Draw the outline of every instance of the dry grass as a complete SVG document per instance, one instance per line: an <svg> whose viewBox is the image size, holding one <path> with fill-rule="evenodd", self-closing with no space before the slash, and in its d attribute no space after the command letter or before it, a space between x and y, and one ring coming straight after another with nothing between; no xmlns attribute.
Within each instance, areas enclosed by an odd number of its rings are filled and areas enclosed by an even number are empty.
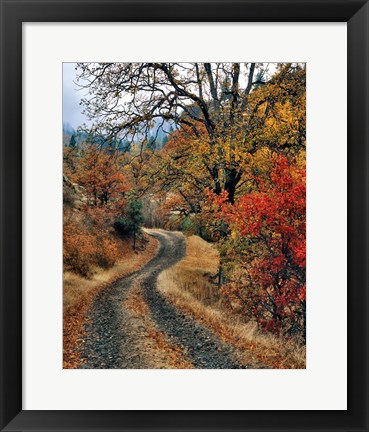
<svg viewBox="0 0 369 432"><path fill-rule="evenodd" d="M293 342L270 335L263 334L258 331L256 324L252 322L246 323L232 314L222 306L217 286L214 282L219 261L218 253L213 246L196 236L187 237L187 250L186 257L173 267L161 273L158 280L158 287L161 292L170 299L175 306L192 315L215 333L225 342L230 343L237 348L238 359L241 363L250 367L291 368L305 368L306 358L305 347L300 346Z"/></svg>
<svg viewBox="0 0 369 432"><path fill-rule="evenodd" d="M122 241L120 245L120 258L113 267L107 270L95 267L91 278L87 279L82 276L69 272L65 272L63 277L63 368L77 368L81 363L78 352L79 344L83 335L86 313L98 292L116 280L138 270L155 256L159 246L158 241L150 236L147 236L145 247L141 245L142 250L138 253L133 251L131 245L126 242Z"/></svg>
<svg viewBox="0 0 369 432"><path fill-rule="evenodd" d="M161 276L161 278L170 277L172 286L174 281L180 284L179 289L183 292L189 294L202 303L208 305L218 304L220 300L218 287L216 283L219 260L219 254L215 246L208 243L196 235L186 238L187 246L186 255L179 264L164 272L165 276Z"/></svg>
<svg viewBox="0 0 369 432"><path fill-rule="evenodd" d="M131 244L127 241L122 241L120 245L120 254L121 258L109 269L104 269L94 266L91 278L86 278L71 272L64 272L63 281L64 281L63 302L63 307L64 313L69 313L71 309L75 309L77 304L81 302L85 298L89 297L90 293L96 291L96 287L101 287L109 284L118 278L122 277L139 269L155 256L158 249L158 242L153 237L148 236L146 241L149 241L143 250L138 253L132 250Z"/></svg>

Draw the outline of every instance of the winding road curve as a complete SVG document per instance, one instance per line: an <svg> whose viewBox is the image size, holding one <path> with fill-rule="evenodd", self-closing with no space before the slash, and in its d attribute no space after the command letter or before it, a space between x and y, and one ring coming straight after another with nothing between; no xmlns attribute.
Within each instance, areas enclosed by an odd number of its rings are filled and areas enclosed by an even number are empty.
<svg viewBox="0 0 369 432"><path fill-rule="evenodd" d="M187 359L192 363L195 368L220 369L243 368L234 359L232 347L225 345L215 335L194 319L178 310L158 292L156 285L158 276L161 272L177 263L185 254L185 240L183 234L161 230L149 232L154 237L161 243L157 254L151 261L138 271L113 283L110 287L101 291L95 300L89 314L83 351L81 355L85 362L82 367L108 369L112 368L125 369L145 368L145 363L139 353L140 340L135 329L135 321L125 308L124 303L131 289L139 284L155 325L161 331L165 333L169 341L181 347Z"/></svg>

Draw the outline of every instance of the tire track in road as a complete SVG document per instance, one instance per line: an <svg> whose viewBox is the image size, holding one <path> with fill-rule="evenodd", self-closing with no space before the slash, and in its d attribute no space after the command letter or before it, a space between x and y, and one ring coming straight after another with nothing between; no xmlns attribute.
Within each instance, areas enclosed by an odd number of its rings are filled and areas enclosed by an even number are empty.
<svg viewBox="0 0 369 432"><path fill-rule="evenodd" d="M160 246L158 253L151 261L138 271L113 283L110 287L100 292L94 302L89 314L83 351L81 355L85 362L82 368L117 369L123 369L150 368L150 363L140 351L141 338L132 316L124 307L124 303L133 285L139 283L153 319L157 327L167 335L169 341L182 347L187 358L191 361L195 368L220 369L242 368L234 359L232 347L221 342L220 339L193 318L182 313L160 294L156 288L158 275L164 270L176 264L185 254L185 239L182 233L159 230L148 230L149 234L159 240Z"/></svg>

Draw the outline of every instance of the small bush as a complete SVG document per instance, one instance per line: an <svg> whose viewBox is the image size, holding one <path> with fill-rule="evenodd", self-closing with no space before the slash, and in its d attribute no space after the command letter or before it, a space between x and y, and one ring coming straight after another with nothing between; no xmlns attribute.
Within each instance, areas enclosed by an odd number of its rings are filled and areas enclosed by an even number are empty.
<svg viewBox="0 0 369 432"><path fill-rule="evenodd" d="M80 231L78 225L74 223L69 223L64 226L64 249L63 253L64 257L64 264L65 270L69 270L87 277L90 276L90 270L91 266L94 262L94 258L96 253L96 241L94 237L85 233Z"/></svg>
<svg viewBox="0 0 369 432"><path fill-rule="evenodd" d="M86 277L91 276L93 266L98 266L104 268L108 268L114 265L119 256L119 252L117 243L112 234L107 231L99 232L97 236L96 231L86 228L87 224L82 221L78 221L74 220L64 224L64 264L65 270L69 270Z"/></svg>
<svg viewBox="0 0 369 432"><path fill-rule="evenodd" d="M98 265L103 268L107 268L112 267L115 263L119 255L118 247L114 239L108 238L104 238L101 240L101 244L96 255L96 260Z"/></svg>

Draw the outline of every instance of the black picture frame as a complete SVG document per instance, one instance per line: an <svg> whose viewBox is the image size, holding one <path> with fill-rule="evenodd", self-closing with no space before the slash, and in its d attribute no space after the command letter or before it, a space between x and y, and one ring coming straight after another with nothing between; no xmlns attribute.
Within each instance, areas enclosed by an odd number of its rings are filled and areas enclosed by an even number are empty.
<svg viewBox="0 0 369 432"><path fill-rule="evenodd" d="M368 229L368 170L369 42L369 6L367 1L334 0L330 1L287 0L196 0L109 1L97 0L54 1L46 0L1 0L1 151L0 157L1 199L1 269L1 327L0 380L1 396L0 429L4 431L114 431L290 431L368 431ZM22 22L141 22L319 22L347 22L348 28L348 292L348 411L34 411L22 411L22 100Z"/></svg>

